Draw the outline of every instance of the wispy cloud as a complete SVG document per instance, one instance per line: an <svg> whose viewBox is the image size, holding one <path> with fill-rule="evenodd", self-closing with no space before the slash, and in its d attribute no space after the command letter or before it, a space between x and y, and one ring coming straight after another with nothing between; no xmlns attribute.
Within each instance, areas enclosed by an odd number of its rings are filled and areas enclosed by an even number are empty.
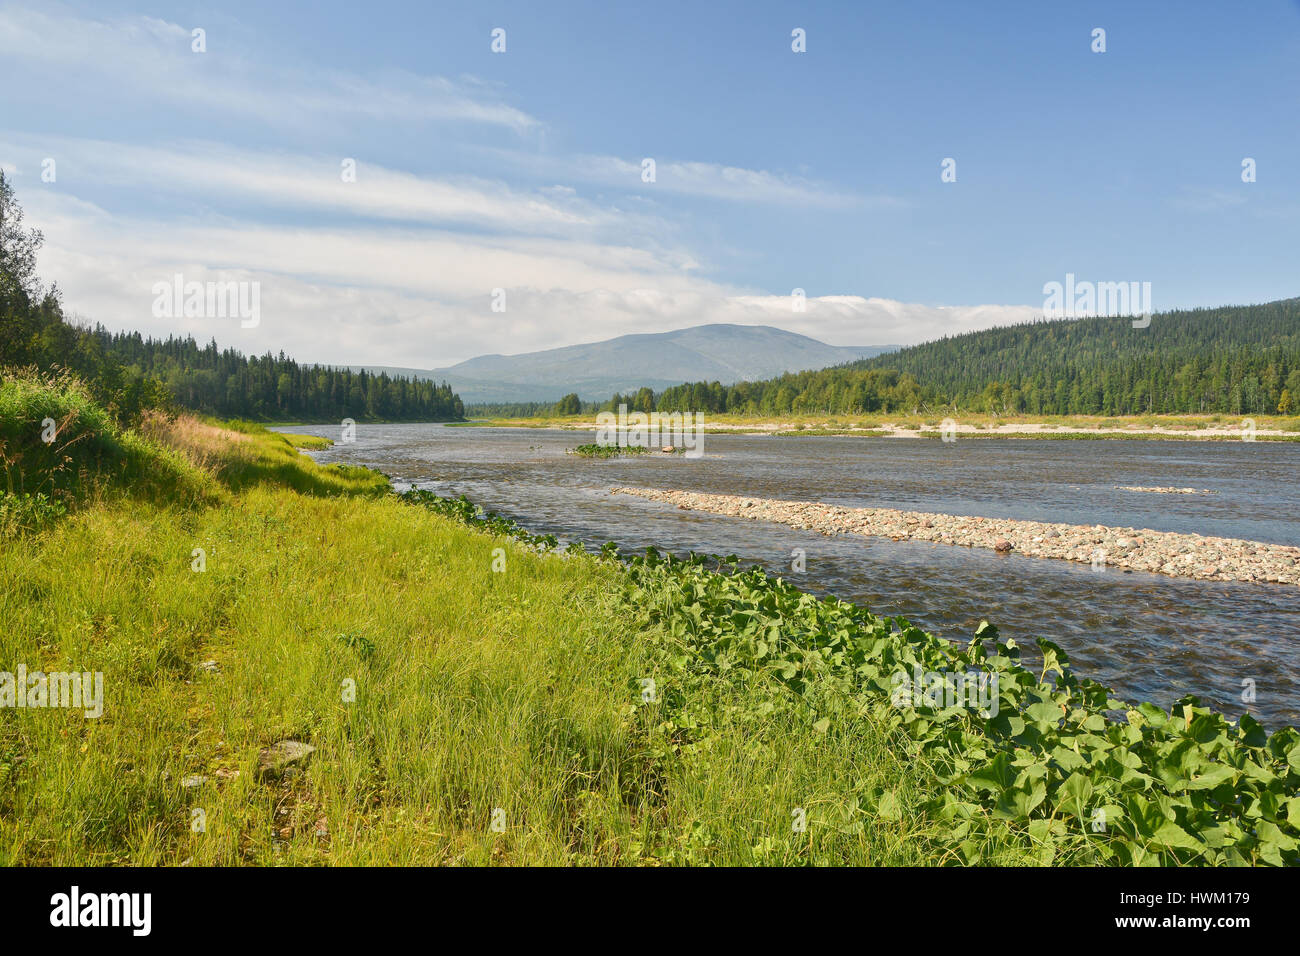
<svg viewBox="0 0 1300 956"><path fill-rule="evenodd" d="M521 132L540 126L535 118L505 102L484 84L394 70L372 75L311 69L245 52L209 24L182 25L147 16L98 20L78 16L58 8L36 9L11 5L0 9L0 59L21 65L32 89L46 83L73 84L97 97L110 96L131 102L134 111L146 103L167 103L184 108L251 117L274 125L336 124L358 117L401 122L456 121L505 127ZM207 53L197 54L191 48L191 30L196 27L207 30Z"/></svg>
<svg viewBox="0 0 1300 956"><path fill-rule="evenodd" d="M238 149L220 143L192 142L167 148L45 135L4 137L0 133L0 156L8 156L14 172L37 171L45 157L53 158L78 189L96 185L183 194L192 202L220 204L253 200L272 210L306 210L429 224L455 223L521 232L571 231L608 223L611 214L579 199L574 191L519 191L504 183L475 177L426 177L384 167L365 158L312 155ZM344 179L344 158L352 161L356 176Z"/></svg>
<svg viewBox="0 0 1300 956"><path fill-rule="evenodd" d="M1028 306L931 307L856 296L813 296L798 313L789 296L759 295L696 275L675 257L644 248L542 237L482 235L387 227L299 227L250 222L214 224L155 221L110 215L89 202L39 191L28 207L49 238L41 268L58 278L70 305L83 315L112 327L209 338L252 352L284 350L310 360L350 364L446 365L481 353L527 351L645 331L659 331L712 322L775 325L837 344L858 345L916 342L942 334L1033 319L1041 310ZM190 280L255 280L262 285L262 325L245 331L232 322L154 318L150 313L153 283L168 280L177 271ZM493 290L506 291L506 313L492 311Z"/></svg>
<svg viewBox="0 0 1300 956"><path fill-rule="evenodd" d="M1169 200L1170 205L1180 209L1198 212L1218 212L1231 208L1239 207L1247 203L1247 198L1242 192L1215 188L1189 186L1183 188L1178 194Z"/></svg>
<svg viewBox="0 0 1300 956"><path fill-rule="evenodd" d="M747 203L776 204L823 208L901 207L906 203L898 198L883 194L867 196L853 193L803 177L716 163L668 159L661 157L643 157L635 160L613 156L591 155L566 156L530 154L518 150L487 148L480 151L533 176L553 178L611 187L652 197L658 192ZM644 182L642 177L645 159L654 159L654 182Z"/></svg>
<svg viewBox="0 0 1300 956"><path fill-rule="evenodd" d="M643 331L660 331L711 322L776 325L842 345L909 343L946 332L1031 318L1032 308L995 306L950 310L854 296L814 296L796 313L789 298L720 281L687 226L700 200L772 206L859 210L900 204L889 196L864 196L808 177L721 163L658 156L653 184L642 181L642 158L552 154L499 146L500 133L541 130L541 122L510 104L501 88L471 78L323 71L258 56L230 22L208 30L208 54L190 53L190 26L148 17L93 19L54 7L39 9L0 7L0 77L21 75L35 87L57 81L73 105L120 100L149 119L110 139L0 128L0 162L15 178L32 223L46 232L42 274L59 282L70 310L116 329L212 338L249 352L286 351L305 360L350 364L445 365L480 353L529 351ZM358 116L402 124L429 123L454 155L471 156L473 174L416 172L385 156L357 155L356 182L343 181L340 156L329 151L334 127L355 128ZM262 323L251 330L230 322L153 317L153 285L180 272L188 281L243 280L260 282ZM192 111L274 131L293 123L295 149L257 147L258 136L223 143L203 132L172 133L170 121ZM58 161L57 182L42 182L39 164L48 156ZM507 312L492 311L494 290L505 290ZM491 134L487 146L466 131Z"/></svg>

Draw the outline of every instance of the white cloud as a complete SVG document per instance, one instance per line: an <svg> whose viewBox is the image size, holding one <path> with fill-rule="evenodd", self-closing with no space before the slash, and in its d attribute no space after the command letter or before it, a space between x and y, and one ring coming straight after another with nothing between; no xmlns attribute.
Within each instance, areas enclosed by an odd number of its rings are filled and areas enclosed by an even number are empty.
<svg viewBox="0 0 1300 956"><path fill-rule="evenodd" d="M767 324L802 333L834 345L909 345L945 336L1042 319L1042 306L1016 305L934 306L875 297L869 298L852 295L830 295L806 299L805 312L794 312L790 296L741 296L728 300L727 314L737 317L717 320L751 324Z"/></svg>
<svg viewBox="0 0 1300 956"><path fill-rule="evenodd" d="M31 221L48 236L41 264L44 275L57 277L70 310L113 329L139 330L151 335L189 334L248 352L284 351L306 361L436 367L488 352L517 353L606 338L633 332L660 331L713 322L774 325L840 345L908 344L945 334L1032 319L1042 311L1030 306L933 307L851 296L810 297L803 313L793 312L789 296L756 295L696 276L667 257L642 248L529 237L471 236L426 230L311 228L245 223L202 224L138 220L111 216L88 202L38 192L28 206ZM188 281L245 280L261 282L261 326L245 331L233 320L156 319L151 315L152 285L178 272ZM507 312L495 314L490 307L493 288L506 289Z"/></svg>
<svg viewBox="0 0 1300 956"><path fill-rule="evenodd" d="M0 130L0 164L18 175L19 198L47 239L40 271L61 285L69 311L110 327L155 335L190 334L251 353L282 350L304 361L434 367L490 352L513 353L714 322L774 325L840 345L899 344L1036 317L1031 306L930 307L856 296L809 298L805 312L793 312L789 299L716 281L661 196L826 208L897 205L890 197L859 196L803 177L715 163L662 159L654 184L641 183L641 160L602 156L552 156L454 143L517 173L510 183L481 176L415 175L360 154L357 183L341 182L339 160L315 146L322 138L294 137L313 146L278 153L206 142L117 142ZM522 133L541 124L505 102L496 88L471 78L309 72L240 53L236 25L209 29L207 55L192 54L188 26L145 17L109 21L9 6L0 9L0 79L21 75L35 87L57 80L75 103L121 100L137 112L156 108L150 129L167 131L167 106L327 131L362 117L443 124L463 121ZM178 273L188 281L243 280L261 283L261 325L243 330L237 320L158 319L152 315L153 285ZM59 162L57 183L40 182L40 162L49 155ZM507 312L491 312L492 292L506 289ZM618 202L591 199L589 187L620 194Z"/></svg>
<svg viewBox="0 0 1300 956"><path fill-rule="evenodd" d="M499 148L485 148L479 151L528 174L568 179L617 188L651 197L658 192L747 203L760 203L825 208L901 207L906 204L902 200L886 195L862 196L802 177L708 162L671 160L663 157L644 157L634 160L612 156L590 155L568 156L539 155ZM655 158L655 182L642 182L643 160L647 158Z"/></svg>
<svg viewBox="0 0 1300 956"><path fill-rule="evenodd" d="M497 228L518 232L569 232L611 223L612 216L569 193L549 191L521 192L503 183L474 177L434 178L417 176L354 157L257 152L208 142L165 148L44 135L0 137L0 155L12 157L36 179L43 157L54 157L67 187L83 189L95 185L146 189L152 194L167 192L183 194L188 200L219 204L256 199L264 208L339 212L347 215L433 224L462 224ZM343 158L356 160L356 181L346 183L341 176Z"/></svg>
<svg viewBox="0 0 1300 956"><path fill-rule="evenodd" d="M369 76L341 71L307 71L257 54L233 28L226 32L213 22L182 25L144 16L106 20L89 19L58 9L8 6L0 10L0 64L8 63L15 78L20 73L33 90L54 83L76 85L95 100L129 101L133 112L163 101L184 109L250 116L275 126L346 122L360 116L406 123L451 120L506 127L521 133L539 126L538 120L505 102L484 84L392 70ZM191 28L206 29L207 53L191 51Z"/></svg>

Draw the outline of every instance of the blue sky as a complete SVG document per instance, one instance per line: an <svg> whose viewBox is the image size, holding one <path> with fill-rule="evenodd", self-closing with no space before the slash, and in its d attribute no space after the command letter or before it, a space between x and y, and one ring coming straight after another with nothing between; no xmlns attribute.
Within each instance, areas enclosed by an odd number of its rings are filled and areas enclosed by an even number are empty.
<svg viewBox="0 0 1300 956"><path fill-rule="evenodd" d="M1155 308L1261 301L1300 294L1300 1L1107 3L333 3L0 3L0 161L48 243L42 269L62 286L69 310L112 327L188 333L251 351L282 348L307 361L437 366L485 352L513 352L718 321L781 325L839 345L909 342L1039 314L1045 283L1065 278L1151 282ZM262 323L154 317L150 287L178 272L196 280L239 279L261 283ZM794 313L789 293L798 286L809 296L806 311ZM955 158L957 182L940 182L940 161ZM341 182L340 161L357 160L357 182ZM491 53L491 30L506 29L506 53ZM1257 161L1257 182L1241 182L1242 158ZM640 181L643 158L656 159L656 183ZM806 30L807 53L791 52L793 28ZM206 30L206 53L191 52L192 29ZM507 291L506 313L490 311L494 288ZM1095 27L1106 29L1106 53L1091 51ZM56 160L55 182L40 179L45 159Z"/></svg>

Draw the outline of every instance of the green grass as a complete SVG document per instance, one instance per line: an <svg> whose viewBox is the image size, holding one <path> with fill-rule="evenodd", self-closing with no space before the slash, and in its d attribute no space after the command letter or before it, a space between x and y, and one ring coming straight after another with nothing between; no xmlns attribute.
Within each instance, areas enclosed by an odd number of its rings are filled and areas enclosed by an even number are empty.
<svg viewBox="0 0 1300 956"><path fill-rule="evenodd" d="M648 453L648 448L636 445L628 445L622 446L590 443L577 446L570 452L581 457L600 459L607 459L621 457L643 455Z"/></svg>
<svg viewBox="0 0 1300 956"><path fill-rule="evenodd" d="M504 534L487 534L367 487L350 473L336 475L288 453L289 441L242 422L224 430L172 422L171 451L140 437L141 447L212 485L208 499L180 507L113 490L111 482L39 531L9 537L0 551L0 660L50 670L103 671L105 714L96 720L66 710L0 710L0 864L583 863L924 862L907 822L867 831L836 826L795 832L791 812L800 806L812 820L839 819L852 786L891 787L907 807L925 778L866 725L858 739L831 746L803 724L771 720L760 734L726 734L704 747L685 738L692 721L727 711L738 688L717 688L691 703L689 712L642 700L642 682L665 666L666 630L641 621L619 590L625 572L592 556L544 554ZM305 772L292 780L257 780L258 751L285 737L303 740L318 748ZM195 807L204 810L205 832L190 829ZM490 827L495 809L504 810L504 832ZM342 699L345 680L355 681L355 702ZM205 570L192 570L197 548L205 552ZM103 421L104 442L123 437ZM195 788L181 786L192 774L207 778Z"/></svg>
<svg viewBox="0 0 1300 956"><path fill-rule="evenodd" d="M0 492L16 496L45 496L68 507L75 502L95 498L112 488L145 500L189 506L209 498L216 489L210 477L197 470L178 453L149 442L134 430L118 430L106 412L92 401L76 379L0 372L0 466L3 470Z"/></svg>
<svg viewBox="0 0 1300 956"><path fill-rule="evenodd" d="M322 450L330 448L335 444L333 440L325 437L301 434L285 433L278 433L296 449L307 450Z"/></svg>
<svg viewBox="0 0 1300 956"><path fill-rule="evenodd" d="M105 715L97 721L58 711L0 711L0 864L260 864L925 862L916 834L928 821L906 818L864 830L856 795L877 789L897 792L904 812L925 797L926 777L862 717L833 740L815 733L805 715L777 716L751 728L733 727L704 745L686 738L688 728L726 720L745 687L723 681L681 707L641 703L641 679L657 675L668 701L677 693L663 667L664 634L643 627L618 600L621 571L590 557L543 556L392 499L309 498L289 491L255 487L233 506L188 513L129 502L76 514L38 538L23 538L0 554L0 614L8 622L2 658L37 667L105 672ZM258 750L282 738L304 739L318 749L304 776L287 783L258 783L253 772ZM803 835L791 829L796 806L815 822ZM206 814L206 833L189 831L194 806ZM206 572L190 570L194 547L206 549ZM342 702L343 680L356 681L356 703ZM492 811L505 810L505 833L490 830ZM505 549L506 571L493 573L493 548ZM192 773L209 779L191 791L180 785ZM209 658L220 662L216 675L196 666Z"/></svg>
<svg viewBox="0 0 1300 956"><path fill-rule="evenodd" d="M966 665L976 654L848 604L819 600L756 572L653 560L626 565L578 552L554 553L554 541L425 493L386 494L384 477L359 469L320 468L261 425L155 418L130 434L77 405L81 440L65 449L76 467L48 468L26 435L33 412L80 401L64 384L25 382L3 398L7 470L27 488L54 481L68 506L0 540L0 667L104 672L104 715L96 720L68 710L0 708L0 865L25 864L880 864L1294 861L1300 753L1293 730L1266 737L1195 709L1176 719L1152 707L1136 713L1137 733L1096 723L1106 693L1057 669L1054 686L1016 667L1005 644L996 656L1006 683L1003 721L890 706L880 684L901 664ZM304 773L260 780L255 771L259 750L288 737L317 748ZM1113 813L1107 837L1086 833L1078 761L1090 765L1086 782ZM1211 833L1213 853L1170 843ZM38 512L53 506L34 497L12 507Z"/></svg>
<svg viewBox="0 0 1300 956"><path fill-rule="evenodd" d="M237 491L264 484L291 489L304 494L315 495L386 494L389 486L386 478L378 472L358 466L339 464L317 466L300 454L298 449L328 447L328 439L271 432L260 424L244 421L231 421L225 425L248 440L241 448L242 453L221 460L217 472L222 483Z"/></svg>

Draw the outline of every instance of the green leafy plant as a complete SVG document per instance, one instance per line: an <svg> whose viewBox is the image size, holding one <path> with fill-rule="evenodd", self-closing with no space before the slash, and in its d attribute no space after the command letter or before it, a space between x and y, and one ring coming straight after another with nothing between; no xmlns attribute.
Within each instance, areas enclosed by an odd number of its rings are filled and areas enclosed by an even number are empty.
<svg viewBox="0 0 1300 956"><path fill-rule="evenodd" d="M356 631L350 631L335 635L335 640L354 651L360 659L364 661L368 660L374 655L375 645L371 639Z"/></svg>
<svg viewBox="0 0 1300 956"><path fill-rule="evenodd" d="M573 449L571 453L583 457L601 459L606 459L627 456L642 455L648 452L647 447L632 445L624 446L595 444L582 444Z"/></svg>
<svg viewBox="0 0 1300 956"><path fill-rule="evenodd" d="M942 786L919 807L938 827L926 836L954 862L977 863L1010 832L1043 863L1138 865L1296 865L1300 858L1300 734L1292 727L1269 734L1249 714L1234 722L1185 696L1168 711L1149 702L1131 706L1094 681L1074 676L1064 651L1046 638L1037 641L1043 664L1037 675L1022 665L1015 640L999 640L996 627L984 621L966 646L929 634L901 618L885 618L835 598L820 599L756 568L741 570L736 557L693 555L683 560L654 551L628 559L607 543L599 556L625 562L623 605L647 632L664 634L653 650L667 692L655 703L676 754L709 747L716 715L700 705L724 685L745 691L731 696L726 721L757 725L776 712L797 713L812 733L839 735L856 718L867 717L934 772ZM892 700L895 674L920 672L982 672L996 677L997 706L985 711ZM482 516L469 501L408 492L407 500L545 549L546 541L495 515ZM863 813L886 824L900 813L894 794L870 790L818 821L825 825L860 826Z"/></svg>

